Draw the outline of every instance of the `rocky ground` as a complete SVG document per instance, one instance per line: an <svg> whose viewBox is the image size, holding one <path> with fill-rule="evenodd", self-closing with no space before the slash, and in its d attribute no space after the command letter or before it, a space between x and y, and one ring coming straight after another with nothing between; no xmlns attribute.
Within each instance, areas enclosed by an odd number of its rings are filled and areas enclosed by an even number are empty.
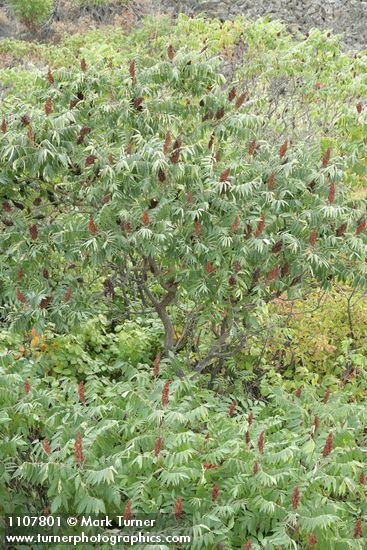
<svg viewBox="0 0 367 550"><path fill-rule="evenodd" d="M112 24L126 27L137 24L145 15L166 13L175 18L181 11L189 15L204 14L222 19L230 19L239 14L252 18L267 15L284 21L292 32L299 30L305 32L314 27L331 30L342 34L345 44L352 49L367 49L367 1L359 0L195 0L129 0L125 1L113 0L101 6L76 6L72 0L57 0L51 17L38 32L38 36L29 36L29 30L16 22L9 9L6 0L0 0L0 39L5 37L32 38L56 41L66 32L80 32L80 30Z"/></svg>

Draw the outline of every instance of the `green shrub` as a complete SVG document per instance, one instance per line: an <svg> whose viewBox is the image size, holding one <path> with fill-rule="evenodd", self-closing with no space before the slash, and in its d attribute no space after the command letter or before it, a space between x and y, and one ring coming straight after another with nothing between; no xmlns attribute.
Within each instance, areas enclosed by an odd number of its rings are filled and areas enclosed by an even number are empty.
<svg viewBox="0 0 367 550"><path fill-rule="evenodd" d="M20 22L27 26L30 30L34 31L47 20L50 15L53 3L53 0L8 0L10 6L15 15Z"/></svg>
<svg viewBox="0 0 367 550"><path fill-rule="evenodd" d="M279 316L275 329L271 331L263 359L263 365L274 364L282 373L288 388L294 388L306 380L315 385L327 381L336 385L354 372L351 368L351 362L358 370L365 365L361 357L367 358L367 343L365 329L367 321L367 309L364 294L346 287L335 285L327 292L320 289L310 293L301 299L290 301L277 299L268 312L268 323L274 322L274 314ZM359 379L358 375L354 381L357 385Z"/></svg>
<svg viewBox="0 0 367 550"><path fill-rule="evenodd" d="M355 404L348 388L341 394L332 394L325 405L325 388L313 389L307 386L298 398L264 385L266 400L252 401L239 391L229 394L223 385L219 395L204 388L206 379L175 379L175 370L181 363L172 366L161 360L159 377L153 375L153 360L135 367L109 352L109 363L97 373L84 374L78 378L52 375L52 360L42 376L33 352L42 341L34 334L24 354L9 351L2 358L0 370L1 451L0 495L5 512L40 514L47 507L52 514L121 514L130 498L134 517L143 517L149 514L173 520L177 496L182 498L184 513L194 531L193 549L214 548L219 542L227 549L240 548L248 539L253 540L253 549L306 548L308 537L314 532L321 550L364 549L365 538L354 539L355 526L359 517L366 518L367 511L364 486L360 484L361 475L367 468L365 451L366 402ZM174 379L168 390L168 404L162 402L163 388L168 379ZM76 452L74 444L78 431L81 435L82 448ZM333 440L328 452L324 448L331 432ZM213 488L217 483L219 492L213 503ZM314 434L315 415L320 422ZM85 384L82 392L79 384L82 380ZM299 490L299 504L294 492ZM264 432L264 449L260 435ZM250 410L255 418L251 424ZM257 462L260 470L253 472ZM42 352L47 362L47 350Z"/></svg>

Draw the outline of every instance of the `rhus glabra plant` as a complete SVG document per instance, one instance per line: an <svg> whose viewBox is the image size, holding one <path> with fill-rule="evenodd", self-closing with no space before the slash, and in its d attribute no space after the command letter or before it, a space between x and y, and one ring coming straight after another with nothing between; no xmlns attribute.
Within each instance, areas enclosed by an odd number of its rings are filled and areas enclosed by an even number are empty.
<svg viewBox="0 0 367 550"><path fill-rule="evenodd" d="M205 44L200 51L178 50L168 44L157 60L141 61L137 55L121 67L110 62L93 65L80 58L77 68L50 69L36 81L31 99L5 101L2 109L0 140L2 227L0 239L3 316L17 328L44 327L48 322L63 331L95 313L96 303L118 321L138 315L149 319L154 311L161 321L165 334L162 354L172 356L186 349L188 361L199 373L214 365L218 368L245 345L250 334L263 328L257 323L256 309L282 295L294 296L313 281L326 288L333 279L359 286L366 285L365 202L351 199L344 172L348 159L337 155L331 147L321 146L317 135L306 140L290 137L257 107L257 99L248 92L245 83L227 82L218 70L220 58L209 55ZM363 123L364 112L360 112L359 124Z"/></svg>
<svg viewBox="0 0 367 550"><path fill-rule="evenodd" d="M1 446L0 497L7 513L22 514L123 514L128 509L134 518L159 517L167 524L174 524L193 536L189 547L195 549L243 549L250 540L252 549L363 550L366 539L366 403L356 403L348 387L340 394L325 388L299 388L292 394L263 385L265 400L251 400L241 391L218 394L205 388L207 376L179 380L166 359L152 365L142 362L137 368L116 356L113 334L104 341L106 364L96 365L91 351L89 359L90 369L78 379L53 373L54 340L34 332L19 354L8 350L3 355L0 368Z"/></svg>

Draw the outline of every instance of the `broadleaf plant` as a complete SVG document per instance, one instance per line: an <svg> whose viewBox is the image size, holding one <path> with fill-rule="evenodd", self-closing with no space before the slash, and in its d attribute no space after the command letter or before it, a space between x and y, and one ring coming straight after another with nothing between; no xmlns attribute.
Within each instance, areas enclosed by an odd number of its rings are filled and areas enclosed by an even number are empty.
<svg viewBox="0 0 367 550"><path fill-rule="evenodd" d="M228 81L218 72L219 57L208 56L206 51L173 50L168 44L160 60L141 63L138 56L125 66L91 65L81 58L79 67L50 70L36 81L32 100L17 101L3 111L3 130L0 143L3 225L1 236L3 293L7 318L18 327L42 327L49 321L61 330L74 326L91 315L95 301L106 295L105 306L119 318L156 311L165 330L164 353L176 353L196 341L195 368L200 372L215 361L221 361L242 347L256 322L256 308L287 292L291 296L313 280L326 287L332 279L364 286L366 282L365 211L363 201L352 200L344 177L347 160L321 148L318 139L292 141L256 109L256 97L249 96L245 88ZM206 334L206 350L200 349L199 334Z"/></svg>

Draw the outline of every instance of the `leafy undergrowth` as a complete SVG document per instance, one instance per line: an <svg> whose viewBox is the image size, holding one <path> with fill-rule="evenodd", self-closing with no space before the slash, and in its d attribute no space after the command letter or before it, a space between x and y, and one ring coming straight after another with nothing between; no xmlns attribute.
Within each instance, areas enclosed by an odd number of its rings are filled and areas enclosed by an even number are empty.
<svg viewBox="0 0 367 550"><path fill-rule="evenodd" d="M327 550L361 549L365 546L366 527L365 474L367 466L365 429L367 418L365 399L357 404L349 386L339 393L320 388L306 387L292 394L263 383L263 398L252 401L236 388L234 393L222 386L222 395L206 389L206 377L194 379L188 372L183 379L177 378L178 358L174 364L149 358L149 346L143 344L133 363L127 357L121 358L120 333L93 335L97 325L88 325L74 356L82 357L89 367L84 369L73 361L73 352L69 350L70 366L65 366L67 375L58 369L54 353L64 356L58 340L52 341L34 332L19 351L11 351L11 335L3 346L0 374L2 461L0 495L6 512L58 513L97 513L121 514L130 500L133 516L139 518L150 514L173 520L178 499L182 499L182 522L193 527L194 542L189 547L213 549L219 543L226 549L240 548L251 540L253 549L308 548ZM149 345L155 345L152 334Z"/></svg>
<svg viewBox="0 0 367 550"><path fill-rule="evenodd" d="M344 51L338 38L315 29L307 36L291 36L280 22L263 19L251 22L239 17L233 22L196 18L192 19L180 14L176 25L166 17L147 18L142 26L135 30L116 27L102 28L78 34L66 35L58 45L9 39L0 42L0 62L4 68L0 69L3 92L10 99L20 94L31 97L36 86L35 79L46 72L48 67L78 67L82 57L90 65L112 64L117 69L126 65L134 57L141 67L150 66L160 59L168 44L172 45L175 51L190 44L190 50L205 49L209 56L221 56L223 72L245 88L252 99L257 113L267 113L270 125L296 141L303 140L312 142L317 134L323 141L325 148L330 146L335 154L345 155L354 159L350 164L348 175L355 186L362 187L366 172L366 126L363 121L367 88L367 57L365 52L353 55Z"/></svg>
<svg viewBox="0 0 367 550"><path fill-rule="evenodd" d="M111 225L120 247L130 240L121 237L121 214L150 224L145 201L155 224L155 198L169 198L165 172L143 184L158 194L143 196L141 169L150 158L144 151L130 156L134 142L129 140L138 126L148 137L149 149L168 165L167 174L178 164L185 177L174 171L173 182L191 190L184 202L190 204L199 185L188 169L195 150L187 138L179 164L180 144L168 158L163 157L162 142L172 110L184 135L196 128L206 101L216 109L216 120L224 119L224 103L233 123L223 127L229 136L241 119L246 132L225 150L225 132L217 134L227 160L219 177L222 184L228 179L227 162L248 184L238 152L241 143L248 162L257 148L283 136L295 151L295 144L322 150L322 170L335 180L319 192L332 216L337 170L328 166L330 158L349 165L336 193L345 193L344 183L362 184L366 171L366 54L353 59L342 51L337 40L316 30L307 37L292 38L278 22L237 20L232 24L181 17L175 27L167 19L151 20L128 37L120 30L100 31L65 38L60 47L9 40L1 42L0 51L7 63L25 58L19 66L1 70L4 100L2 108L3 182L11 191L11 197L4 196L4 239L10 234L14 244L2 282L2 315L18 316L32 327L25 291L38 325L26 339L2 332L0 383L2 458L0 493L5 511L41 513L120 513L128 506L135 516L154 514L194 526L192 548L256 549L294 548L326 550L363 549L366 541L366 408L364 308L359 309L353 341L344 310L330 301L325 313L314 313L307 324L307 311L318 299L312 294L300 309L306 321L295 318L265 342L249 342L208 380L207 374L193 377L187 368L209 349L208 333L200 334L173 360L159 360L164 337L157 315L141 313L148 318L116 324L127 306L110 279L96 283L93 263L69 264L74 255L79 263L84 239ZM29 183L42 177L65 199L57 184L72 182L72 190L85 201L74 213L67 207L55 236L63 233L82 214L81 231L73 237L70 254L48 249L53 220L41 215L31 226L28 217L45 202L49 217L54 207L54 193ZM218 229L236 234L239 223L251 221L263 197L268 209L269 198L261 180L257 193L252 189L245 201L232 201L243 218L212 218L213 236ZM339 212L350 212L347 238L365 270L364 218L358 219L349 195ZM322 234L305 229L299 242L291 234L284 251L292 255L294 269L306 263L308 256L294 257L302 241L306 250L322 244L331 229L327 219ZM236 115L216 69L218 64L237 90L245 90L238 105L247 111ZM204 173L212 164L212 121L192 143L205 154ZM267 227L263 258L255 266L274 260L283 245ZM68 334L66 321L81 321L88 304L90 316L107 311L109 319L93 319L76 333ZM296 187L311 195L316 181L297 181L287 175L282 184L289 198ZM213 298L206 298L206 320L216 332L215 301L219 286L211 282ZM215 281L216 273L201 248L203 281ZM278 309L265 312L274 326L287 312L279 293ZM205 241L194 212L186 231L189 244L194 233ZM274 165L274 156L265 156L258 171L262 178ZM175 101L161 112L160 93L169 94L171 85ZM224 290L238 282L224 270L219 272ZM111 200L102 188L121 184L122 193ZM100 234L101 254L90 251L99 263L110 243ZM192 261L178 273L182 287L188 282L183 269L199 272ZM260 284L269 285L279 274L279 266L265 275ZM332 240L343 236L348 223L332 229ZM16 195L27 171L26 198ZM59 319L64 335L53 335L53 319ZM345 247L341 264L346 280L353 271L346 265ZM204 297L193 286L191 298L204 304ZM121 259L121 248L111 246L111 257ZM255 226L260 235L265 229L263 215ZM104 218L90 214L103 203ZM262 122L261 133L252 136L255 121ZM132 190L142 202L131 208ZM111 150L120 161L115 175ZM245 253L242 236L237 239L240 254ZM96 171L90 167L98 159L103 169ZM181 291L183 312L189 298ZM176 225L160 230L165 237ZM97 299L83 300L90 290ZM194 54L182 50L188 41ZM177 336L183 333L180 315ZM137 86L141 97L129 92ZM163 238L155 251L161 255ZM133 181L128 195L126 181ZM90 201L93 211L84 212Z"/></svg>

